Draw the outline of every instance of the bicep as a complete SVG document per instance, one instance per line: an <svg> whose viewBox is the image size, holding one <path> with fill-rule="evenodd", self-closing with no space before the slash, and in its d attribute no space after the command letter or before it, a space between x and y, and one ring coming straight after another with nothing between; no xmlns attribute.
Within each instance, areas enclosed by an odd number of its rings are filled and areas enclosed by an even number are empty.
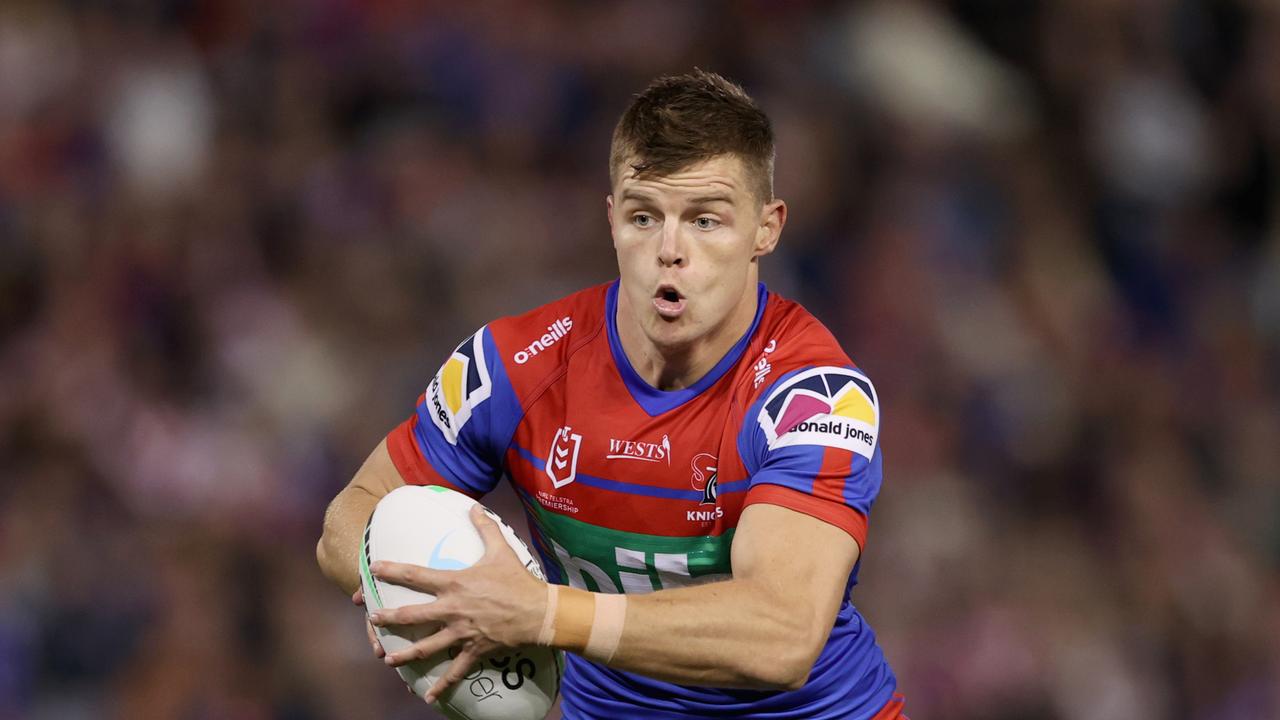
<svg viewBox="0 0 1280 720"><path fill-rule="evenodd" d="M824 641L842 602L850 574L859 557L859 546L847 532L829 523L798 511L777 505L758 503L749 506L744 510L735 533L731 553L734 578L755 584L778 603L785 603L787 612L802 613L810 618L811 625Z"/></svg>

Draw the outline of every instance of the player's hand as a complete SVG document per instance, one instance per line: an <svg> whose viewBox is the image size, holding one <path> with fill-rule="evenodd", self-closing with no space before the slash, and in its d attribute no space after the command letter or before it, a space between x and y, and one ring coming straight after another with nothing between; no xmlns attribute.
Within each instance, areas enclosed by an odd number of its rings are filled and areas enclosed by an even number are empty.
<svg viewBox="0 0 1280 720"><path fill-rule="evenodd" d="M377 658L383 658L386 653L377 637L376 633L372 624L366 614L366 628L367 636L374 653ZM351 599L355 605L363 607L364 601L362 588L357 588L353 594Z"/></svg>
<svg viewBox="0 0 1280 720"><path fill-rule="evenodd" d="M435 602L376 611L370 618L376 626L440 624L440 629L405 650L386 655L385 662L393 667L424 658L454 646L461 647L449 669L424 697L427 702L433 701L468 674L482 656L499 648L533 644L537 638L546 608L546 585L529 573L508 545L497 524L477 505L471 509L471 519L485 544L485 554L472 567L456 571L436 570L409 564L381 561L373 564L370 569L377 579L435 595Z"/></svg>

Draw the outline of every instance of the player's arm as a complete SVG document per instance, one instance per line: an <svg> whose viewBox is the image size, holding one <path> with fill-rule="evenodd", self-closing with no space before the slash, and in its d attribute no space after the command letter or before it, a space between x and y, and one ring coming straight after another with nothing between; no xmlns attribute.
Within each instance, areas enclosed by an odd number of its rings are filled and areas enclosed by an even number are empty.
<svg viewBox="0 0 1280 720"><path fill-rule="evenodd" d="M860 553L857 543L844 530L802 513L776 505L754 504L744 510L732 545L733 580L627 597L625 626L610 666L681 684L796 690L804 684L832 628L851 571Z"/></svg>
<svg viewBox="0 0 1280 720"><path fill-rule="evenodd" d="M378 501L386 494L405 483L400 473L392 462L385 438L371 453L345 488L339 492L329 505L325 514L322 535L317 545L317 560L323 573L346 593L351 594L360 587L358 555L364 528Z"/></svg>
<svg viewBox="0 0 1280 720"><path fill-rule="evenodd" d="M732 547L733 580L626 597L620 637L605 659L586 647L598 618L584 602L619 602L624 596L598 594L556 586L560 605L574 604L581 612L568 623L562 608L555 612L554 645L615 667L676 683L763 689L794 689L803 685L832 627L860 548L846 531L805 514L776 505L755 504L743 511ZM548 603L547 586L529 575L507 547L494 523L478 512L472 516L486 543L486 558L468 570L449 572L396 563L376 563L372 570L379 578L437 594L436 602L376 612L374 624L391 625L444 622L445 629L386 659L396 666L461 644L459 661L480 656L496 647L535 644L544 632ZM450 672L429 694L437 696L469 671L469 663L456 661Z"/></svg>
<svg viewBox="0 0 1280 720"><path fill-rule="evenodd" d="M483 327L456 347L417 403L415 414L394 429L374 450L345 489L334 498L325 515L323 534L317 548L317 559L324 574L348 593L354 593L360 586L358 557L362 534L376 504L385 495L403 484L442 485L478 498L493 488L500 474L500 455L493 448L507 446L517 417L511 416L498 423L491 416L494 403L483 402L493 392L506 396L512 393L497 365L497 352L489 332ZM495 426L508 433L503 437L491 437ZM505 401L508 407L515 404L513 399Z"/></svg>

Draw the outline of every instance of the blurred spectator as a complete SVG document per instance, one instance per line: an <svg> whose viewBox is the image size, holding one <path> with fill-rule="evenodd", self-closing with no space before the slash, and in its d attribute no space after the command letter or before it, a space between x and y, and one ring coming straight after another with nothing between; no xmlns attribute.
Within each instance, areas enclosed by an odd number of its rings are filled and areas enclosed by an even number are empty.
<svg viewBox="0 0 1280 720"><path fill-rule="evenodd" d="M816 311L875 378L885 401L886 478L855 600L876 626L914 717L954 720L1161 718L1196 720L1280 717L1280 226L1280 14L1269 2L1156 0L1139 3L971 0L833 3L195 2L9 2L0 7L0 718L267 718L424 717L424 711L368 653L358 611L320 578L312 557L324 506L385 432L402 418L452 345L480 324L613 276L604 204L608 134L627 97L656 75L702 65L743 81L774 117L780 139L777 186L793 217L765 278ZM491 502L510 519L519 506L503 493Z"/></svg>

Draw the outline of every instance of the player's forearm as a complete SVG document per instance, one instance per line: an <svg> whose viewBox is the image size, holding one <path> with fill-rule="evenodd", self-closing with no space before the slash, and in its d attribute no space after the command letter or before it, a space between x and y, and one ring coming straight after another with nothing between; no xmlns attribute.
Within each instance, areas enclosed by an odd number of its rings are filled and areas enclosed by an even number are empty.
<svg viewBox="0 0 1280 720"><path fill-rule="evenodd" d="M782 594L757 582L735 579L706 585L628 596L625 626L616 651L609 663L611 667L681 684L762 689L794 689L804 684L831 626L797 607L788 606Z"/></svg>
<svg viewBox="0 0 1280 720"><path fill-rule="evenodd" d="M362 534L378 500L392 490L404 483L391 459L385 439L377 445L357 471L351 482L331 502L325 514L323 533L317 547L317 560L324 574L348 593L353 593L360 586L359 569L359 554Z"/></svg>
<svg viewBox="0 0 1280 720"><path fill-rule="evenodd" d="M378 501L377 497L358 487L348 487L339 493L331 503L325 515L323 533L317 547L317 560L323 573L346 593L353 593L360 584L359 571L359 554L364 528Z"/></svg>

